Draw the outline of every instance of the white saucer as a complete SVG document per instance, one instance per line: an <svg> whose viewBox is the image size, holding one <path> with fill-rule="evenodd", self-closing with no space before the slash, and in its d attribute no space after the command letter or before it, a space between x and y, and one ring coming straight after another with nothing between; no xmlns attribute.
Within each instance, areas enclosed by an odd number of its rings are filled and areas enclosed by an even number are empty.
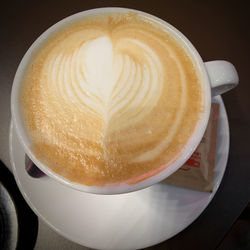
<svg viewBox="0 0 250 250"><path fill-rule="evenodd" d="M157 184L145 189L131 193L118 195L98 195L85 193L71 189L63 185L56 182L48 177L37 179L30 177L25 170L25 153L20 145L12 125L10 131L10 155L13 172L19 188L27 202L37 215L58 233L67 238L82 245L92 248L101 249L136 249L151 246L166 240L180 232L193 222L204 210L213 198L221 182L227 163L229 148L229 129L226 111L220 95L212 100L221 103L220 110L215 175L215 184L213 193L200 192L176 187L161 183Z"/></svg>

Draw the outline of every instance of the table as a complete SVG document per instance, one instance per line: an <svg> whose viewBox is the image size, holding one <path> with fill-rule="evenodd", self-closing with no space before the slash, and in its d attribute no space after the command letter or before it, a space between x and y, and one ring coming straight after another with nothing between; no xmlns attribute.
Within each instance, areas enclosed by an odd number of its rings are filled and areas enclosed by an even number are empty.
<svg viewBox="0 0 250 250"><path fill-rule="evenodd" d="M10 93L13 79L18 65L25 52L36 38L49 27L63 18L77 12L92 8L110 6L125 7L138 9L160 17L168 22L184 33L197 49L204 61L220 59L232 62L238 71L240 83L236 89L223 95L224 101L228 116L230 129L230 150L227 168L221 185L213 200L199 218L186 229L174 237L152 248L157 249L214 249L220 246L223 250L223 240L236 220L247 206L250 200L250 117L249 113L250 103L250 85L248 81L250 48L250 33L249 24L250 8L246 1L132 1L88 1L74 0L68 1L62 0L44 1L9 1L1 4L0 26L0 108L1 112L0 123L0 159L10 168L8 145L8 135L10 120ZM35 249L87 249L63 238L47 227L43 222L39 220L39 230Z"/></svg>

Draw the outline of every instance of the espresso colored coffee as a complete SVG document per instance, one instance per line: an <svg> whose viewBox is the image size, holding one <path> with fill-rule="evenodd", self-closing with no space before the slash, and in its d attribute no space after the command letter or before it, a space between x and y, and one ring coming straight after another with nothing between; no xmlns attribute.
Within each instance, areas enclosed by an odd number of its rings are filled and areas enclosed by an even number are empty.
<svg viewBox="0 0 250 250"><path fill-rule="evenodd" d="M52 170L61 176L73 182L100 186L113 183L135 183L155 174L172 163L179 157L193 132L202 113L202 90L197 71L191 57L180 41L162 26L140 14L132 13L125 14L101 14L85 18L62 29L44 44L33 58L26 73L23 83L20 97L22 112L27 130L32 142L32 150L38 159Z"/></svg>

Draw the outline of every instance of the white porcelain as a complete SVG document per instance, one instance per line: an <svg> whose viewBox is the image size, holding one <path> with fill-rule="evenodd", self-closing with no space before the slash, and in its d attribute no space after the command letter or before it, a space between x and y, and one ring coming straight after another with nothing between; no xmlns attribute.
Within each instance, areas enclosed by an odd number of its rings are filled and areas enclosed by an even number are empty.
<svg viewBox="0 0 250 250"><path fill-rule="evenodd" d="M64 19L53 26L43 33L33 44L22 59L15 76L11 96L11 110L13 123L22 146L29 157L40 169L53 178L63 184L75 189L87 192L102 194L114 194L130 192L145 188L161 181L174 172L190 157L198 145L205 131L210 113L211 103L211 87L209 77L213 85L220 77L220 82L217 84L223 84L224 88L228 82L224 81L229 73L234 76L235 82L230 82L231 86L234 84L234 86L238 83L237 72L232 66L231 70L223 66L223 64L219 62L215 63L213 62L205 65L200 56L189 40L180 32L168 23L158 18L140 11L122 8L101 8L86 11L79 13ZM31 58L34 54L48 37L59 29L67 24L75 21L87 16L98 13L127 12L130 11L135 11L141 15L154 21L159 25L167 29L176 36L181 41L183 45L190 53L196 66L202 84L202 88L204 92L204 113L198 123L194 132L189 141L183 150L182 155L169 166L159 173L149 178L137 183L128 185L129 184L122 183L118 185L108 185L103 187L93 186L87 186L72 182L55 173L37 159L30 149L31 142L27 132L25 129L20 112L20 107L18 98L22 79L26 68L29 63ZM220 65L220 71L215 71L214 69L216 65Z"/></svg>
<svg viewBox="0 0 250 250"><path fill-rule="evenodd" d="M232 89L238 85L239 79L237 72L235 68L232 63L222 60L218 60L214 61L206 62L205 65L210 81L211 87L212 87L211 91L212 96L220 95Z"/></svg>
<svg viewBox="0 0 250 250"><path fill-rule="evenodd" d="M46 223L58 233L67 238L82 245L92 248L99 249L112 249L116 250L123 249L137 249L151 246L166 240L177 234L189 225L200 215L210 202L214 196L221 182L227 163L229 148L229 129L227 117L224 105L221 97L217 97L213 100L220 103L220 110L216 154L215 177L213 193L200 192L168 185L162 182L145 189L131 193L116 195L101 195L91 194L75 190L59 183L52 178L46 177L39 179L35 179L29 176L25 169L25 154L23 148L18 139L13 125L10 130L10 157L14 176L21 192L27 202L34 212Z"/></svg>

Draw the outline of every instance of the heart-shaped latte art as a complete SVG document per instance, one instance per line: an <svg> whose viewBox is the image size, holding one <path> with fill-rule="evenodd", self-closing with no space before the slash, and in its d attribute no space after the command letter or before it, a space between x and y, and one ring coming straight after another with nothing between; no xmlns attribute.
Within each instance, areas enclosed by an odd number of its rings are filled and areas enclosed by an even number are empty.
<svg viewBox="0 0 250 250"><path fill-rule="evenodd" d="M60 94L67 102L78 106L87 115L99 116L104 122L107 128L110 122L118 122L119 129L141 119L148 114L157 102L161 94L162 86L162 71L160 62L155 53L147 46L135 40L129 39L124 39L116 43L131 44L129 47L136 47L141 51L138 55L143 55L143 58L139 58L137 54L133 54L134 51L129 51L130 55L117 50L108 36L104 36L84 43L78 48L74 49L72 53L62 53L52 58L49 67L50 70L48 74L50 84L55 84L54 88L60 90Z"/></svg>
<svg viewBox="0 0 250 250"><path fill-rule="evenodd" d="M167 167L180 153L194 129L199 118L201 104L201 89L195 69L190 58L182 47L166 32L137 17L132 15L122 19L101 17L99 21L84 21L78 25L66 29L53 38L36 57L27 74L22 97L23 101L22 105L27 126L33 142L32 150L38 158L54 171L71 180L89 185L101 185L138 178L163 165ZM25 92L29 92L30 100L25 97Z"/></svg>

